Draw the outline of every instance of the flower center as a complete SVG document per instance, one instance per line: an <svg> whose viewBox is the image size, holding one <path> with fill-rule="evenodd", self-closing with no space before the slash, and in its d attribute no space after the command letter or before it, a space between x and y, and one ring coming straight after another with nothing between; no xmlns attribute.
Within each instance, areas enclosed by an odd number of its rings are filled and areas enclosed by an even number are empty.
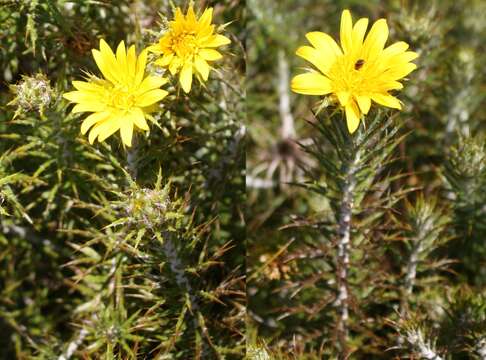
<svg viewBox="0 0 486 360"><path fill-rule="evenodd" d="M331 67L329 72L329 76L333 84L333 92L344 91L353 94L358 94L365 90L366 86L366 77L367 73L363 67L365 64L365 59L360 59L356 60L345 56L340 56Z"/></svg>
<svg viewBox="0 0 486 360"><path fill-rule="evenodd" d="M173 52L176 53L177 57L185 59L192 57L196 53L198 49L198 45L196 39L196 33L193 31L184 31L179 33L172 36L170 46Z"/></svg>
<svg viewBox="0 0 486 360"><path fill-rule="evenodd" d="M126 90L128 89L115 87L108 91L108 105L112 107L117 109L126 111L133 107L135 103L135 97Z"/></svg>

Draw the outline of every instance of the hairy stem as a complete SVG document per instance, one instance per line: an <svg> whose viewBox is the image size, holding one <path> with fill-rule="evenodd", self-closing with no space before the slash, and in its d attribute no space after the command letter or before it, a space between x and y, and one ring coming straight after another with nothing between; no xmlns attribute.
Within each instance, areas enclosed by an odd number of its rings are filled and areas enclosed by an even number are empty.
<svg viewBox="0 0 486 360"><path fill-rule="evenodd" d="M132 146L128 148L127 149L127 157L126 155L127 165L128 171L133 180L137 180L136 179L138 175L138 140L136 134L134 134L133 137L132 142Z"/></svg>
<svg viewBox="0 0 486 360"><path fill-rule="evenodd" d="M175 277L178 287L188 294L191 305L191 311L193 314L193 325L196 332L199 328L204 331L204 327L200 323L197 314L196 314L199 308L198 302L191 285L185 273L182 260L179 258L176 247L175 247L170 233L166 233L162 244L162 248L169 264L171 270ZM204 341L202 350L203 354L207 353L207 345Z"/></svg>
<svg viewBox="0 0 486 360"><path fill-rule="evenodd" d="M418 231L412 239L413 246L410 255L407 265L406 269L404 289L405 294L402 298L401 305L401 313L404 314L407 305L407 301L412 293L415 285L417 273L417 268L419 261L419 257L422 252L424 247L423 242L426 237L432 230L433 226L433 222L427 220L418 230Z"/></svg>
<svg viewBox="0 0 486 360"><path fill-rule="evenodd" d="M407 295L408 295L412 294L415 283L418 260L418 258L420 251L420 247L421 249L420 243L419 243L414 246L410 255L409 261L407 265L405 281L405 291Z"/></svg>
<svg viewBox="0 0 486 360"><path fill-rule="evenodd" d="M281 127L281 134L283 139L294 138L295 134L294 119L291 112L290 105L289 72L289 66L286 55L284 50L280 49L278 53L278 77L279 109L280 117L282 122Z"/></svg>
<svg viewBox="0 0 486 360"><path fill-rule="evenodd" d="M66 350L63 354L58 357L58 360L66 360L70 359L82 343L84 339L88 333L88 329L82 328L78 335L74 340L70 342Z"/></svg>
<svg viewBox="0 0 486 360"><path fill-rule="evenodd" d="M422 333L419 329L415 329L417 330L408 331L407 336L407 340L412 347L415 352L419 355L421 359L432 360L444 360L441 356L437 354L434 348L430 342L425 340Z"/></svg>
<svg viewBox="0 0 486 360"><path fill-rule="evenodd" d="M341 349L341 354L340 358L344 359L347 357L348 323L349 316L348 301L349 297L348 286L349 255L351 238L351 220L354 202L353 202L356 183L355 174L356 170L356 166L359 162L361 152L357 151L354 158L351 162L345 174L343 191L338 221L337 277L338 293L336 304L338 306L339 316L337 327L339 344Z"/></svg>
<svg viewBox="0 0 486 360"><path fill-rule="evenodd" d="M482 360L486 360L486 337L483 337L477 341L476 348L476 352L480 359Z"/></svg>
<svg viewBox="0 0 486 360"><path fill-rule="evenodd" d="M193 290L185 274L183 264L172 241L170 233L165 235L162 247L165 255L169 263L170 268L173 273L175 277L176 282L179 287L187 292L191 301L192 309L197 311L198 307L197 300L193 293Z"/></svg>

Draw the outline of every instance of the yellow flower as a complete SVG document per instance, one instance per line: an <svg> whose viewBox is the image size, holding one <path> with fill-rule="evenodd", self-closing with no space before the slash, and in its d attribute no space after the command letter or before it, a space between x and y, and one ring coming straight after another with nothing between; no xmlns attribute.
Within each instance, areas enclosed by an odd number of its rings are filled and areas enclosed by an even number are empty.
<svg viewBox="0 0 486 360"><path fill-rule="evenodd" d="M66 93L62 96L72 102L77 103L71 113L94 112L82 122L81 131L84 136L90 128L89 139L91 144L97 139L101 142L120 129L122 141L127 146L131 146L134 127L146 131L150 130L145 119L150 118L149 111L150 107L164 98L169 93L159 88L168 81L160 76L144 76L147 58L147 50L143 50L137 58L135 47L131 46L127 52L123 40L119 44L115 55L105 41L100 40L100 50L93 49L92 54L104 78L99 78L91 75L86 81L73 81L73 86L78 90Z"/></svg>
<svg viewBox="0 0 486 360"><path fill-rule="evenodd" d="M385 19L380 19L374 23L365 39L365 35L368 24L368 19L360 18L353 27L351 15L348 10L344 10L341 19L340 37L341 47L327 34L320 32L311 32L305 35L312 46L304 46L299 48L296 54L313 64L319 71L311 71L294 77L291 86L294 92L309 95L323 95L332 94L333 99L337 99L344 108L349 132L353 133L358 127L362 114L367 114L372 102L392 108L401 109L401 102L388 91L404 88L399 81L415 69L416 65L410 62L418 56L415 52L407 51L409 45L404 42L397 42L385 48L384 47L388 37L388 27Z"/></svg>
<svg viewBox="0 0 486 360"><path fill-rule="evenodd" d="M179 73L179 81L183 90L187 93L191 90L193 73L197 76L200 81L207 81L211 67L208 62L221 59L222 55L217 51L214 48L229 44L230 40L225 36L215 33L215 26L211 24L212 20L213 8L207 8L198 20L196 16L192 5L190 5L186 15L183 14L180 8L176 9L174 20L170 22L168 31L159 39L158 43L148 47L149 51L162 56L154 62L155 64L168 69L173 76Z"/></svg>

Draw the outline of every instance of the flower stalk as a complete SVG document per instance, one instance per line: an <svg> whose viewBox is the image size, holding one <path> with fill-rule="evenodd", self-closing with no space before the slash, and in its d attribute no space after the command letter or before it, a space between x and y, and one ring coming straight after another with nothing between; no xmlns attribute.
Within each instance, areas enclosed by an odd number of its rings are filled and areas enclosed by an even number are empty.
<svg viewBox="0 0 486 360"><path fill-rule="evenodd" d="M337 275L338 293L336 305L339 307L339 318L337 328L339 341L342 353L342 358L346 358L347 354L348 330L349 309L348 304L349 297L348 286L349 255L351 242L351 222L354 202L353 200L356 183L355 175L356 165L360 159L360 152L356 150L354 158L351 163L346 172L341 205L339 213L338 230L337 269Z"/></svg>
<svg viewBox="0 0 486 360"><path fill-rule="evenodd" d="M293 116L291 112L290 104L289 73L290 72L289 67L288 61L284 50L280 49L278 53L278 82L279 104L279 111L282 124L281 125L281 134L283 139L295 138L295 131L294 120Z"/></svg>
<svg viewBox="0 0 486 360"><path fill-rule="evenodd" d="M127 153L126 157L128 173L129 173L131 177L134 181L137 179L138 173L138 141L138 137L135 132L132 141L132 146L127 148Z"/></svg>
<svg viewBox="0 0 486 360"><path fill-rule="evenodd" d="M163 239L160 239L162 244L162 249L167 260L171 271L174 275L177 286L186 293L190 301L190 311L193 316L193 325L196 332L200 329L204 332L204 326L200 322L197 314L199 309L199 304L192 287L185 273L183 263L179 256L176 248L172 240L172 236L170 232L165 232ZM203 353L207 353L207 344L203 341Z"/></svg>

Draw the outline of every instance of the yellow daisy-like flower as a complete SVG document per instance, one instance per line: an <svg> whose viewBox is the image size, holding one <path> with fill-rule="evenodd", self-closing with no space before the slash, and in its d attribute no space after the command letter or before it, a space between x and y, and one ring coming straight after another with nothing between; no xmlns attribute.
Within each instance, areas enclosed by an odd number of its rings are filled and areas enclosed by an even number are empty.
<svg viewBox="0 0 486 360"><path fill-rule="evenodd" d="M155 64L168 69L173 76L179 73L179 81L183 90L187 93L191 90L193 74L196 74L199 80L207 81L211 67L208 63L222 58L221 53L214 49L221 46L229 44L230 40L226 37L220 34L215 33L215 26L211 24L212 20L213 8L207 8L198 20L191 4L185 16L179 7L176 10L174 20L170 22L168 31L159 39L158 43L148 47L149 51L162 56L154 62Z"/></svg>
<svg viewBox="0 0 486 360"><path fill-rule="evenodd" d="M319 70L305 73L293 78L291 85L293 92L309 95L324 95L331 94L345 109L348 130L352 134L358 127L362 114L367 114L372 102L392 108L401 109L401 102L389 93L390 90L402 89L403 85L398 81L416 69L416 65L410 62L419 56L414 52L407 50L409 46L406 42L397 42L385 48L385 44L389 33L387 24L385 19L380 19L374 23L365 39L365 35L368 25L368 19L360 18L353 27L351 15L348 10L344 10L341 18L340 41L340 48L331 36L321 32L311 32L305 35L312 46L304 46L299 48L296 54L313 64Z"/></svg>
<svg viewBox="0 0 486 360"><path fill-rule="evenodd" d="M100 50L93 49L92 54L104 78L99 78L91 75L86 81L72 81L73 86L78 90L63 94L64 98L76 104L71 113L94 112L82 122L81 131L84 136L90 129L89 140L91 144L97 139L101 142L119 130L124 144L129 147L131 146L134 127L146 131L150 130L145 118L150 118L149 108L167 96L168 92L159 88L167 82L165 78L158 76L145 76L145 71L147 59L147 51L145 50L137 57L134 45L127 50L123 41L117 46L116 56L104 40L100 40Z"/></svg>

